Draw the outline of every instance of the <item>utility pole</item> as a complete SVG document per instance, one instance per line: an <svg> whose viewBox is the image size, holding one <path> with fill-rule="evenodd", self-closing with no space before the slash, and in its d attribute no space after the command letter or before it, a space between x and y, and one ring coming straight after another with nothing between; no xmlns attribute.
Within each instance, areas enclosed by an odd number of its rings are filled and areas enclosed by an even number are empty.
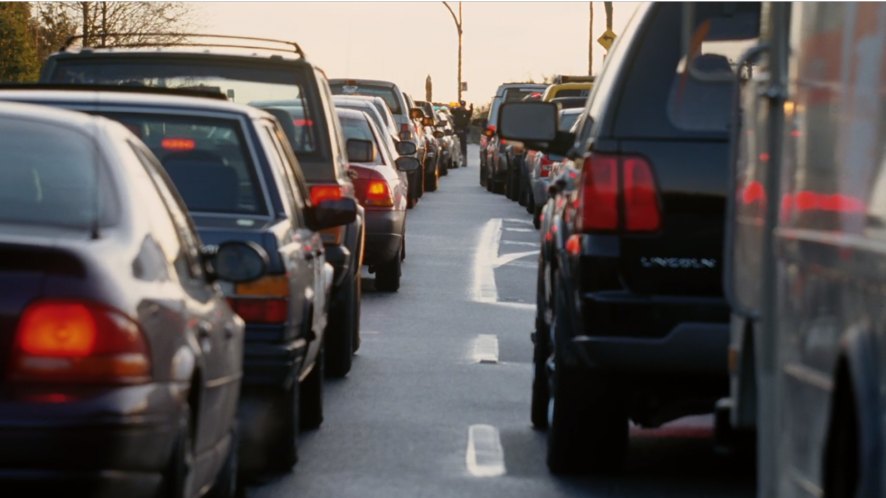
<svg viewBox="0 0 886 498"><path fill-rule="evenodd" d="M106 47L107 23L107 2L102 0L101 5L101 13L102 17L101 24L101 47Z"/></svg>
<svg viewBox="0 0 886 498"><path fill-rule="evenodd" d="M594 40L593 31L593 2L588 2L589 6L589 34L588 57L588 74L589 76L593 75L593 44Z"/></svg>
<svg viewBox="0 0 886 498"><path fill-rule="evenodd" d="M443 1L444 6L447 8L452 16L456 26L458 35L458 55L457 78L458 76L457 89L458 101L462 101L462 36L463 32L462 27L462 2L458 1L458 17L455 13L447 1Z"/></svg>

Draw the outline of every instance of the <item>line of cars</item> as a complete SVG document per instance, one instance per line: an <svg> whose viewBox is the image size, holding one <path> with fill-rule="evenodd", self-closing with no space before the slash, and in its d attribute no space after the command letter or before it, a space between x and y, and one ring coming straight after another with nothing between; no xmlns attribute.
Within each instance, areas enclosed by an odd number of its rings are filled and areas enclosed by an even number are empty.
<svg viewBox="0 0 886 498"><path fill-rule="evenodd" d="M108 47L70 49L75 39L45 61L39 84L0 87L0 122L4 181L0 189L0 255L0 365L4 369L0 391L0 464L4 489L92 496L235 496L238 477L289 471L298 459L297 433L319 427L323 420L323 378L347 376L360 342L361 268L367 264L379 291L397 291L405 253L406 209L418 201L428 141L424 122L415 114L398 123L405 108L378 97L335 97L325 74L294 43L197 34L198 44L172 48L113 46L118 35L108 34ZM261 41L263 49L233 47ZM444 131L433 129L430 138L440 140Z"/></svg>

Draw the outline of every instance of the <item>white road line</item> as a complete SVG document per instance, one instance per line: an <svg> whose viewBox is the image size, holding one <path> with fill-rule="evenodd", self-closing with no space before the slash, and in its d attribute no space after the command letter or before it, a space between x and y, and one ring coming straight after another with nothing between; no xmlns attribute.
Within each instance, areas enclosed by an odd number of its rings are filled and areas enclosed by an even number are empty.
<svg viewBox="0 0 886 498"><path fill-rule="evenodd" d="M526 233L532 232L535 230L532 228L523 228L505 227L504 230L513 232L517 232Z"/></svg>
<svg viewBox="0 0 886 498"><path fill-rule="evenodd" d="M472 359L475 363L496 364L499 362L499 348L497 335L483 334L475 338L472 355Z"/></svg>
<svg viewBox="0 0 886 498"><path fill-rule="evenodd" d="M531 225L534 223L530 220L522 219L506 218L502 221L505 221L511 223L515 223Z"/></svg>
<svg viewBox="0 0 886 498"><path fill-rule="evenodd" d="M504 475L506 471L504 460L504 454L498 430L491 425L477 424L469 427L466 457L466 464L468 472L476 477L495 477Z"/></svg>
<svg viewBox="0 0 886 498"><path fill-rule="evenodd" d="M495 268L497 268L510 263L516 260L532 255L536 255L540 252L537 249L532 251L518 252L514 253L510 253L502 255L495 260Z"/></svg>
<svg viewBox="0 0 886 498"><path fill-rule="evenodd" d="M501 243L503 245L515 245L539 248L539 242L514 241L510 240L502 240Z"/></svg>
<svg viewBox="0 0 886 498"><path fill-rule="evenodd" d="M483 303L497 303L498 297L494 274L494 266L498 257L498 249L501 236L501 229L502 219L494 218L488 221L481 232L474 256L473 273L473 282L471 295L472 301Z"/></svg>
<svg viewBox="0 0 886 498"><path fill-rule="evenodd" d="M492 304L504 307L521 310L529 310L534 311L537 309L535 304L515 302L501 301Z"/></svg>

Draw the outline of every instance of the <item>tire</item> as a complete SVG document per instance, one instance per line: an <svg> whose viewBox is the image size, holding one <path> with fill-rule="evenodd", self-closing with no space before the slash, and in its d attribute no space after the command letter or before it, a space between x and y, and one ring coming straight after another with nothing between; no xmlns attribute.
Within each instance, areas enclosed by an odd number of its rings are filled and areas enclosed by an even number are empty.
<svg viewBox="0 0 886 498"><path fill-rule="evenodd" d="M268 451L267 467L271 472L289 473L298 460L297 440L300 424L300 387L296 380L289 390L279 391L271 401L274 405L274 410L279 416L280 424L278 432L271 438L273 442Z"/></svg>
<svg viewBox="0 0 886 498"><path fill-rule="evenodd" d="M336 297L336 305L329 311L329 322L325 335L325 372L327 377L338 378L344 377L351 370L354 337L358 334L359 320L359 275L351 274L342 285Z"/></svg>
<svg viewBox="0 0 886 498"><path fill-rule="evenodd" d="M841 366L838 372L835 392L832 404L832 419L828 432L824 463L824 497L829 498L867 496L866 491L859 492L862 474L859 443L859 426L855 395L846 368Z"/></svg>
<svg viewBox="0 0 886 498"><path fill-rule="evenodd" d="M231 432L231 443L229 452L212 488L205 498L237 498L242 495L238 480L239 461L238 456L239 439L237 430L235 425Z"/></svg>
<svg viewBox="0 0 886 498"><path fill-rule="evenodd" d="M481 186L486 187L488 191L486 173L486 166L481 164L480 168L479 169L479 181Z"/></svg>
<svg viewBox="0 0 886 498"><path fill-rule="evenodd" d="M189 498L193 495L194 483L194 466L196 459L194 451L194 429L190 406L186 405L184 412L180 418L178 432L164 482L165 491L164 496L171 498Z"/></svg>
<svg viewBox="0 0 886 498"><path fill-rule="evenodd" d="M300 430L314 430L320 427L324 419L323 410L323 383L324 361L324 349L321 347L314 366L311 372L300 385L300 399L299 408Z"/></svg>
<svg viewBox="0 0 886 498"><path fill-rule="evenodd" d="M425 176L425 190L429 192L433 192L438 189L439 173L439 169L435 166L433 175L429 177Z"/></svg>
<svg viewBox="0 0 886 498"><path fill-rule="evenodd" d="M377 266L375 273L375 289L384 292L395 292L400 288L401 266L401 260L399 252L392 260Z"/></svg>
<svg viewBox="0 0 886 498"><path fill-rule="evenodd" d="M548 441L547 464L552 474L616 472L622 468L628 445L628 420L621 394L612 386L611 380L604 374L571 368L558 361L561 354L554 345L554 367L551 376L550 397L548 409ZM570 318L563 313L567 310L564 293L557 291L556 296L556 311L553 322L555 327L571 327ZM570 331L563 330L554 332L553 337L572 335Z"/></svg>
<svg viewBox="0 0 886 498"><path fill-rule="evenodd" d="M534 205L533 220L533 225L538 231L541 227L541 217L543 206L539 207Z"/></svg>
<svg viewBox="0 0 886 498"><path fill-rule="evenodd" d="M550 400L549 387L550 382L547 373L547 361L550 355L549 349L546 345L547 339L539 336L542 332L537 327L535 343L533 350L533 358L534 372L532 384L531 399L531 422L534 428L539 429L546 429L548 426L548 405Z"/></svg>

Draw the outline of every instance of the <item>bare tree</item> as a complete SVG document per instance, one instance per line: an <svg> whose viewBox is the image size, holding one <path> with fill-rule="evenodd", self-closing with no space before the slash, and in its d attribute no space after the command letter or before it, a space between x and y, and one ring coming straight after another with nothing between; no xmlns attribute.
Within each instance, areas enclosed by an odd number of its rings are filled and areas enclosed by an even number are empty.
<svg viewBox="0 0 886 498"><path fill-rule="evenodd" d="M82 46L104 46L110 44L141 44L173 42L181 38L179 34L188 32L193 27L190 19L191 7L183 2L102 2L37 2L37 20L47 32L45 38L47 42L57 42L53 49L58 49L61 41L75 33L83 36ZM172 33L172 35L157 36L156 33Z"/></svg>

